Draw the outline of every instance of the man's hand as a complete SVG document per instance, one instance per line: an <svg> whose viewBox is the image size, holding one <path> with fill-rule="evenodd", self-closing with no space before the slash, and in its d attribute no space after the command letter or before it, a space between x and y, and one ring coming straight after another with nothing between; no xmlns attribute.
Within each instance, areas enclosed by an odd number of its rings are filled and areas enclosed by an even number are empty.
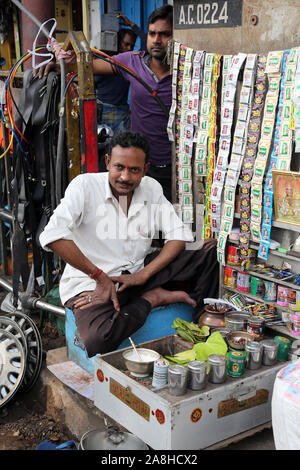
<svg viewBox="0 0 300 470"><path fill-rule="evenodd" d="M142 285L146 283L148 279L148 277L145 272L141 271L133 274L125 274L118 276L114 276L110 278L113 282L123 284L118 288L118 293L119 293L123 291L127 288Z"/></svg>
<svg viewBox="0 0 300 470"><path fill-rule="evenodd" d="M96 287L94 291L90 291L81 293L79 298L74 303L74 308L79 308L83 310L89 307L91 304L96 305L101 305L111 300L113 303L115 310L120 311L120 306L118 300L114 282L106 274L102 272L102 274L98 277Z"/></svg>
<svg viewBox="0 0 300 470"><path fill-rule="evenodd" d="M126 26L130 26L129 27L133 28L134 24L134 23L127 18L122 12L117 12L117 18L122 18L122 19L124 23L122 23Z"/></svg>
<svg viewBox="0 0 300 470"><path fill-rule="evenodd" d="M217 239L213 238L206 238L208 239L204 239L203 249L206 251L210 251L209 250L216 247L217 245Z"/></svg>
<svg viewBox="0 0 300 470"><path fill-rule="evenodd" d="M35 77L38 75L39 80L40 79L44 77L42 76L47 76L49 72L53 70L53 71L60 72L60 65L57 63L53 61L52 61L47 64L42 66L37 69L33 69L33 77Z"/></svg>

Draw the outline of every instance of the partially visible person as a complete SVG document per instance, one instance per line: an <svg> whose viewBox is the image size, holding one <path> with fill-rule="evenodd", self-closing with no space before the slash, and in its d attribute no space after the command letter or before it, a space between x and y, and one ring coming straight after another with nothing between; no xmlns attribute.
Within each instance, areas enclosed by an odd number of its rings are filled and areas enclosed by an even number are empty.
<svg viewBox="0 0 300 470"><path fill-rule="evenodd" d="M95 91L97 99L97 109L98 123L102 123L111 128L114 133L120 130L127 130L130 126L130 111L128 103L129 86L129 82L119 76L109 77L106 75L95 75L94 78ZM122 12L118 12L117 17L122 18L124 26L129 26L133 29L124 28L118 31L118 53L133 51L138 36L140 37L142 50L146 49L146 36L145 32L126 17Z"/></svg>
<svg viewBox="0 0 300 470"><path fill-rule="evenodd" d="M165 5L152 12L148 20L147 52L141 51L124 52L113 57L134 71L146 84L152 92L140 83L136 78L119 68L99 59L93 60L93 70L95 75L112 75L121 76L130 83L131 129L145 134L149 142L150 148L150 165L148 171L148 175L154 178L162 185L165 197L172 202L172 145L168 138L167 127L172 98L172 77L167 60L168 45L173 35L173 6ZM59 68L53 62L40 69L39 74L40 78L51 70ZM159 103L155 97L160 99Z"/></svg>
<svg viewBox="0 0 300 470"><path fill-rule="evenodd" d="M173 37L173 8L168 4L153 11L148 20L147 52L139 51L126 52L112 57L132 69L157 95L163 102L164 110L158 103L147 89L133 77L119 67L110 65L99 59L93 60L94 74L114 74L122 77L130 83L131 129L145 134L150 144L150 165L147 174L161 183L167 200L172 201L172 146L167 133L168 116L172 99L172 89L171 84L172 78L167 60L168 43Z"/></svg>
<svg viewBox="0 0 300 470"><path fill-rule="evenodd" d="M201 250L184 250L186 242L193 241L192 233L177 216L171 203L164 197L161 185L151 177L146 176L149 166L149 145L145 137L137 132L127 131L115 134L111 141L111 151L105 156L108 172L82 174L73 179L66 190L65 195L51 217L40 237L40 243L44 249L53 251L67 263L60 281L61 302L73 311L80 338L90 356L115 350L122 341L142 326L151 310L155 307L177 302L189 303L194 309L194 319L196 323L204 307L203 298L216 296L218 285L218 265L215 244L206 243ZM151 246L153 239L159 231L163 232L165 243L161 250L154 250ZM178 283L190 281L191 293L178 289Z"/></svg>

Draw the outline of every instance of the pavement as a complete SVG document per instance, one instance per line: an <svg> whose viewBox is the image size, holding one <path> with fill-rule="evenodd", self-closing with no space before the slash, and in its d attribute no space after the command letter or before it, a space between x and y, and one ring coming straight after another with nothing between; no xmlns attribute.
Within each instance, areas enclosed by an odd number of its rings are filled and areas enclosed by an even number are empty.
<svg viewBox="0 0 300 470"><path fill-rule="evenodd" d="M55 419L65 424L69 431L79 443L83 434L92 429L105 430L105 419L107 419L109 424L118 424L106 416L95 406L92 399L83 396L57 378L48 368L48 366L64 363L70 360L67 355L67 347L64 347L48 351L46 361L41 371L40 378L40 382L43 389L42 394L46 402L46 407L47 411ZM233 451L236 450L265 450L274 451L275 448L271 424L269 423L265 425L238 435L219 445L212 446L211 450ZM86 374L82 368L84 379L86 381Z"/></svg>

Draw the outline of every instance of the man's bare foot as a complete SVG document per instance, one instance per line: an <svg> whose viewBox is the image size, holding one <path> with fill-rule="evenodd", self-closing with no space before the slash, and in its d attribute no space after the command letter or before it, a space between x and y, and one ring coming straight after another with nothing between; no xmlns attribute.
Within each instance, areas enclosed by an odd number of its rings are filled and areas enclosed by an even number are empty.
<svg viewBox="0 0 300 470"><path fill-rule="evenodd" d="M141 297L149 301L152 309L153 308L160 306L168 305L174 303L180 302L189 304L194 307L196 306L196 302L184 291L169 291L164 289L160 287L158 287L144 293Z"/></svg>

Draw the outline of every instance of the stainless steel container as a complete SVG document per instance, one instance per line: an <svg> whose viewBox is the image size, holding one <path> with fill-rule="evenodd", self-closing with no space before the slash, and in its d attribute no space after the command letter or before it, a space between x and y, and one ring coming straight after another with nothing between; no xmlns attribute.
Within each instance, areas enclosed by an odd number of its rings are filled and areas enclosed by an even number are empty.
<svg viewBox="0 0 300 470"><path fill-rule="evenodd" d="M263 352L262 363L269 366L275 364L277 360L277 356L278 348L279 345L278 342L272 339L268 339L270 340L264 340L260 342L263 346Z"/></svg>
<svg viewBox="0 0 300 470"><path fill-rule="evenodd" d="M188 368L181 365L171 365L168 369L168 389L170 394L178 396L183 395L185 394L187 389L188 375Z"/></svg>
<svg viewBox="0 0 300 470"><path fill-rule="evenodd" d="M221 383L225 381L226 379L226 357L222 355L218 354L213 354L208 357L209 372L208 375L208 380L213 383Z"/></svg>
<svg viewBox="0 0 300 470"><path fill-rule="evenodd" d="M262 344L255 341L248 341L245 346L246 358L246 366L248 369L255 370L260 368L262 364L263 349L263 345Z"/></svg>
<svg viewBox="0 0 300 470"><path fill-rule="evenodd" d="M196 361L191 361L187 366L189 372L188 383L188 388L192 389L193 390L201 390L205 388L207 379L207 372L206 374L207 367L205 362L194 360Z"/></svg>
<svg viewBox="0 0 300 470"><path fill-rule="evenodd" d="M225 327L229 329L231 330L229 331L245 331L247 328L247 323L248 319L251 315L247 313L242 311L237 311L230 313L226 314L225 319Z"/></svg>

